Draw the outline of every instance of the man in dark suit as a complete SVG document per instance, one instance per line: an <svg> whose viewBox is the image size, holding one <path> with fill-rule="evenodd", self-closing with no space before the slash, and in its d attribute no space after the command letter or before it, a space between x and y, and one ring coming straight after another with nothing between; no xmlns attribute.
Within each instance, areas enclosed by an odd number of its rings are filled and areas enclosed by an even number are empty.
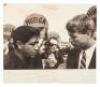
<svg viewBox="0 0 100 87"><path fill-rule="evenodd" d="M86 15L87 14L81 14L83 15L78 15L76 16L67 23L66 27L70 36L70 40L71 44L75 47L68 52L67 67L69 69L95 69L96 67L96 40L94 38L94 33L96 32L96 28L94 28L95 25L93 20Z"/></svg>
<svg viewBox="0 0 100 87"><path fill-rule="evenodd" d="M40 35L40 31L37 31L39 30L32 27L28 26L21 26L17 28L12 32L13 43L14 47L13 50L9 51L7 64L3 66L5 67L3 68L8 69L42 69L42 63L41 58L38 52L39 44ZM5 64L5 60L4 63Z"/></svg>

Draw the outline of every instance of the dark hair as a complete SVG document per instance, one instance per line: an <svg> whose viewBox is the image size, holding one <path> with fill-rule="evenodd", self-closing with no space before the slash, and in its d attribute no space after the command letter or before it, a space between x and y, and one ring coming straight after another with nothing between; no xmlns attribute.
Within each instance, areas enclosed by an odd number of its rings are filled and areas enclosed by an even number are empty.
<svg viewBox="0 0 100 87"><path fill-rule="evenodd" d="M89 16L96 15L97 14L97 10L96 6L93 6L89 8L87 12L88 17Z"/></svg>
<svg viewBox="0 0 100 87"><path fill-rule="evenodd" d="M88 18L86 14L81 14L83 15L78 15L73 18L74 19L69 20L66 26L66 29L70 32L75 32L86 33L88 29L88 25L87 27L88 23L87 25Z"/></svg>
<svg viewBox="0 0 100 87"><path fill-rule="evenodd" d="M92 18L95 24L96 27L96 25L97 13L97 7L95 6L93 6L89 8L87 12L88 17Z"/></svg>
<svg viewBox="0 0 100 87"><path fill-rule="evenodd" d="M30 38L34 36L35 37L40 35L40 32L36 29L32 27L28 26L21 26L17 28L12 32L12 36L14 43L13 41L14 45L16 45L16 41L18 41L18 40L22 42L22 43L26 43Z"/></svg>

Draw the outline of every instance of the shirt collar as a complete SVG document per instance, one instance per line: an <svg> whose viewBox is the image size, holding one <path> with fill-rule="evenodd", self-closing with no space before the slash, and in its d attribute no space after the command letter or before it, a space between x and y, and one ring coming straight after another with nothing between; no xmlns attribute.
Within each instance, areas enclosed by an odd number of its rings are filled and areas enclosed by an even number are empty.
<svg viewBox="0 0 100 87"><path fill-rule="evenodd" d="M86 54L91 54L93 53L96 47L96 44L94 44L94 45L89 48L90 49L85 50ZM93 55L91 55L91 56L92 56Z"/></svg>

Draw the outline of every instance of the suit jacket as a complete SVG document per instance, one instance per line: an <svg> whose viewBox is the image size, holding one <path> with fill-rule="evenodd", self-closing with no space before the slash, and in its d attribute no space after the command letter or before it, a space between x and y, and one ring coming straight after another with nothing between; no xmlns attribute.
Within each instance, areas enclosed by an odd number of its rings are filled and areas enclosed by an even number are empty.
<svg viewBox="0 0 100 87"><path fill-rule="evenodd" d="M68 57L67 61L66 66L68 69L78 69L79 57L79 55L81 51L80 49L73 49L68 52ZM95 50L91 59L90 62L88 69L96 69L96 50Z"/></svg>

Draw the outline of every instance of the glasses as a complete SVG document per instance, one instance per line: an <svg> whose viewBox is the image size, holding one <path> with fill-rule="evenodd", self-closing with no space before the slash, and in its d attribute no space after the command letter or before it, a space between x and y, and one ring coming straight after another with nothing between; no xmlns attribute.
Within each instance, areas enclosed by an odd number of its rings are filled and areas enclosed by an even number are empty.
<svg viewBox="0 0 100 87"><path fill-rule="evenodd" d="M53 44L53 43L46 42L45 45L48 46L57 46L57 44Z"/></svg>

